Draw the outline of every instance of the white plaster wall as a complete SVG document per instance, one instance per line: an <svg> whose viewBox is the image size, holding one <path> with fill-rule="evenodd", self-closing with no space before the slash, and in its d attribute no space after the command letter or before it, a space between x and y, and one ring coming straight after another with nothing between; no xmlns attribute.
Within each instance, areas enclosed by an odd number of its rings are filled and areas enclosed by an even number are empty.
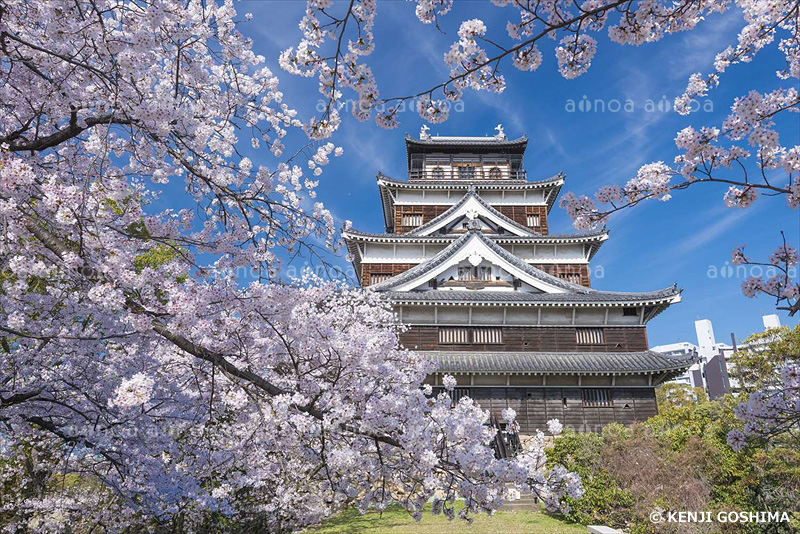
<svg viewBox="0 0 800 534"><path fill-rule="evenodd" d="M572 324L572 308L543 308L541 315L541 325L567 325Z"/></svg>
<svg viewBox="0 0 800 534"><path fill-rule="evenodd" d="M522 307L508 307L506 313L506 324L513 325L531 325L537 323L538 311L536 308Z"/></svg>
<svg viewBox="0 0 800 534"><path fill-rule="evenodd" d="M430 306L405 306L403 309L403 319L405 322L416 323L434 323L434 308Z"/></svg>
<svg viewBox="0 0 800 534"><path fill-rule="evenodd" d="M469 319L469 310L465 307L440 307L438 310L438 322L442 324L462 323L466 324Z"/></svg>
<svg viewBox="0 0 800 534"><path fill-rule="evenodd" d="M630 325L639 324L639 316L623 316L623 308L609 308L608 313L608 324L613 325ZM637 308L637 312L640 310Z"/></svg>
<svg viewBox="0 0 800 534"><path fill-rule="evenodd" d="M576 308L575 324L582 325L602 325L605 318L605 310L601 308Z"/></svg>
<svg viewBox="0 0 800 534"><path fill-rule="evenodd" d="M486 308L484 307L475 307L472 312L472 324L490 324L497 325L503 323L503 308L497 307Z"/></svg>
<svg viewBox="0 0 800 534"><path fill-rule="evenodd" d="M576 263L586 263L586 258L583 250L583 246L579 244L561 244L557 245L527 244L522 245L514 244L512 249L512 244L501 244L501 246L522 260L534 262L539 261Z"/></svg>

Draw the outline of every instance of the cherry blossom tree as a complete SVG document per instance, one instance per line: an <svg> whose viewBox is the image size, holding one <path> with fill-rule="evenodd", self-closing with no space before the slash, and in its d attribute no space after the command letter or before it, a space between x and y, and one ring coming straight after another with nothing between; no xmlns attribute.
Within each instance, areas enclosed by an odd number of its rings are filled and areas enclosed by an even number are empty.
<svg viewBox="0 0 800 534"><path fill-rule="evenodd" d="M579 230L603 225L611 214L649 199L669 200L673 193L702 182L721 185L726 206L747 209L762 195L785 196L788 207L796 211L800 203L800 147L796 138L785 144L781 141L776 124L784 119L796 129L800 98L797 87L800 76L800 2L793 0L766 2L762 0L585 0L581 2L549 2L525 0L491 0L499 7L511 9L512 15L504 29L489 29L481 19L464 20L460 25L457 41L442 55L450 75L438 85L404 96L382 96L366 58L375 49L373 27L378 5L375 0L355 0L341 7L328 0L309 0L301 25L302 41L281 55L281 66L290 73L317 78L327 106L310 125L312 136L328 136L342 121L338 111L346 89L354 92L358 101L352 112L360 121L373 117L381 127L396 128L401 104L413 100L422 119L434 123L445 121L452 103L460 99L465 89L502 92L506 85L503 67L535 72L545 62L538 44L545 39L556 40L555 57L559 73L568 79L580 76L591 66L601 31L614 43L637 46L660 40L670 34L697 29L706 15L737 9L744 15L737 42L719 50L712 73L695 73L689 78L686 90L674 100L675 111L687 115L699 109L696 101L717 87L727 70L736 64L759 60L765 49L776 48L785 56L786 66L777 73L775 90L765 92L751 91L734 100L729 116L719 125L683 128L675 138L677 153L672 163L656 162L645 165L624 185L604 185L592 196L567 193L560 200ZM800 282L786 268L795 256L783 243L777 249L769 265L784 269L771 279L751 278L743 282L743 292L750 297L764 292L776 298L779 307L794 315L800 308ZM435 26L452 9L452 0L416 0L416 17L423 23Z"/></svg>
<svg viewBox="0 0 800 534"><path fill-rule="evenodd" d="M378 295L306 276L290 284L280 284L278 255L318 251L317 241L335 248L337 238L333 217L315 198L314 188L325 164L342 152L331 143L285 148L286 133L303 128L315 139L335 126L331 118L303 125L284 101L276 78L238 30L232 1L26 0L0 3L0 377L1 519L9 531L138 530L222 530L234 522L241 531L288 532L316 522L349 503L365 510L399 500L416 518L432 496L433 510L454 517L454 499L465 498L464 519L502 504L508 482L539 495L552 508L581 493L579 478L563 469L546 470L542 435L514 459L494 459L486 413L467 398L452 406L448 394L420 386L431 364L400 348L394 316ZM272 163L256 164L244 154L244 145L269 148ZM168 194L170 209L159 207Z"/></svg>
<svg viewBox="0 0 800 534"><path fill-rule="evenodd" d="M742 401L735 409L736 416L744 422L743 428L731 431L728 435L728 442L734 450L740 450L750 444L770 442L786 444L790 447L797 448L800 441L800 325L792 329L786 327L774 328L749 337L744 348L733 355L733 377L738 381L742 395Z"/></svg>

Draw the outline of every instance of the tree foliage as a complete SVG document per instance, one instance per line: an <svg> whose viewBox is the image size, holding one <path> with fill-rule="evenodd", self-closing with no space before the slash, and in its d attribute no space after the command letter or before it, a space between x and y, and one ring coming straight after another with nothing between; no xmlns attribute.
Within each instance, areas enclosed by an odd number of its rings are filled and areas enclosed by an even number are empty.
<svg viewBox="0 0 800 534"><path fill-rule="evenodd" d="M363 509L399 501L417 518L429 496L441 495L437 510L452 517L456 496L466 499L460 517L499 506L509 483L541 495L554 508L565 494L579 495L578 477L562 469L546 470L541 446L510 460L495 460L485 413L467 398L453 407L449 397L420 387L431 366L418 356L400 349L393 313L379 296L306 276L287 285L278 282L279 257L337 247L333 217L314 197L323 167L343 151L331 143L296 146L283 158L287 133L303 127L278 88L278 81L239 31L232 1L26 0L0 3L0 378L1 518L8 531L194 531L198 529L285 532L311 524L351 503ZM268 148L260 165L243 155L243 146ZM170 195L170 207L164 209L159 196Z"/></svg>
<svg viewBox="0 0 800 534"><path fill-rule="evenodd" d="M746 400L736 407L738 417L745 423L743 430L732 430L728 437L730 445L738 449L744 447L748 438L757 443L772 441L787 443L800 450L800 324L793 328L785 327L769 329L762 333L755 334L746 339L742 350L737 351L732 358L733 366L732 377L737 381Z"/></svg>
<svg viewBox="0 0 800 534"><path fill-rule="evenodd" d="M684 394L667 396L660 404L660 414L646 421L628 428L615 424L607 425L601 434L584 434L568 433L558 438L547 455L552 463L560 463L580 473L586 492L582 500L570 501L571 508L566 518L586 524L609 524L633 533L658 532L760 532L790 533L800 526L800 509L797 505L800 489L797 475L800 468L800 457L796 448L784 446L734 451L726 443L727 432L742 425L734 414L735 400L729 396L713 401L691 401L692 391L687 386L673 385L670 390L685 389ZM660 509L665 515L671 511L711 511L714 518L718 512L788 511L792 520L788 523L761 524L671 523L653 524L649 514Z"/></svg>

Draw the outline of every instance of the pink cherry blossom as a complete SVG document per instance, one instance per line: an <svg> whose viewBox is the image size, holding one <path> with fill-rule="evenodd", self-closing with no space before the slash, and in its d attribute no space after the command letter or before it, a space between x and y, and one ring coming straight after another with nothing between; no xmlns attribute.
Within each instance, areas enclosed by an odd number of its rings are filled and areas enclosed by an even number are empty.
<svg viewBox="0 0 800 534"><path fill-rule="evenodd" d="M563 430L563 426L558 419L551 419L547 421L548 432L549 432L553 435L561 434Z"/></svg>
<svg viewBox="0 0 800 534"><path fill-rule="evenodd" d="M731 256L731 260L730 260L733 265L738 265L743 263L747 263L748 261L744 253L745 245L738 245L732 252Z"/></svg>
<svg viewBox="0 0 800 534"><path fill-rule="evenodd" d="M781 265L785 264L789 266L793 266L798 264L798 253L796 248L785 244L778 247L772 254L769 259L769 263L776 265Z"/></svg>
<svg viewBox="0 0 800 534"><path fill-rule="evenodd" d="M300 530L352 504L364 510L398 500L417 517L431 496L444 495L443 513L453 516L452 501L465 497L464 518L500 507L508 484L541 496L556 508L581 491L579 477L547 468L542 444L509 459L495 459L487 413L467 397L454 404L448 394L421 384L434 369L432 362L401 348L394 313L379 295L325 280L305 271L296 281L281 276L281 258L339 248L339 223L314 193L333 157L343 154L333 143L306 144L332 135L342 120L336 110L303 122L285 102L277 79L240 30L233 2L152 3L44 0L3 4L0 24L3 42L0 93L0 242L3 357L0 361L4 461L0 463L6 531L144 531L178 518L186 531L205 529L212 514L225 522L256 521L263 532ZM335 67L320 53L331 32L320 18L331 2L313 0L300 23L304 41L279 57L284 70L318 78L323 95L338 100L343 89L356 91L364 108L378 101L372 73L362 60L372 50L374 2L354 2L348 18L357 20L364 37L344 41L344 62ZM425 101L420 112L432 120L445 118L439 98ZM258 161L242 155L263 144ZM444 14L446 2L433 2L433 14ZM32 469L22 469L22 458L35 458Z"/></svg>
<svg viewBox="0 0 800 534"><path fill-rule="evenodd" d="M748 297L755 297L758 292L763 290L764 285L762 279L758 277L749 277L742 282L741 288L744 295Z"/></svg>

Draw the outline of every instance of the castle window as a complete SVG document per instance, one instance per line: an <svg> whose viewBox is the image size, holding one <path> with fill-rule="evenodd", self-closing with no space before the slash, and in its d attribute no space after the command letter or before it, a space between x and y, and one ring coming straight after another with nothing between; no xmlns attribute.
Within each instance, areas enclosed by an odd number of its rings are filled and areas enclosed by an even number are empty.
<svg viewBox="0 0 800 534"><path fill-rule="evenodd" d="M456 327L441 327L439 330L439 343L444 345L451 344L502 344L502 328L478 328Z"/></svg>
<svg viewBox="0 0 800 534"><path fill-rule="evenodd" d="M580 273L568 272L564 273L558 273L558 277L568 282L575 284L581 284L581 277Z"/></svg>
<svg viewBox="0 0 800 534"><path fill-rule="evenodd" d="M633 307L626 307L624 308L623 309L623 316L638 316L638 312L637 308Z"/></svg>
<svg viewBox="0 0 800 534"><path fill-rule="evenodd" d="M375 284L383 282L387 280L392 277L392 274L386 273L370 273L369 278L370 284Z"/></svg>
<svg viewBox="0 0 800 534"><path fill-rule="evenodd" d="M422 225L423 221L423 214L402 214L402 226L412 226L414 227Z"/></svg>
<svg viewBox="0 0 800 534"><path fill-rule="evenodd" d="M490 168L488 174L490 179L494 180L498 180L501 179L501 171L499 167L495 166L495 167Z"/></svg>
<svg viewBox="0 0 800 534"><path fill-rule="evenodd" d="M470 332L468 328L439 328L439 344L468 344L470 336L469 337Z"/></svg>
<svg viewBox="0 0 800 534"><path fill-rule="evenodd" d="M612 393L610 389L600 388L582 389L582 403L584 407L609 407L613 406L612 397Z"/></svg>
<svg viewBox="0 0 800 534"><path fill-rule="evenodd" d="M578 345L600 345L604 344L603 328L576 328L576 340Z"/></svg>
<svg viewBox="0 0 800 534"><path fill-rule="evenodd" d="M479 266L477 267L469 266L458 267L458 281L492 281L492 268L489 266Z"/></svg>
<svg viewBox="0 0 800 534"><path fill-rule="evenodd" d="M534 226L539 226L540 224L540 216L537 214L528 214L527 217L527 226L531 227Z"/></svg>
<svg viewBox="0 0 800 534"><path fill-rule="evenodd" d="M502 344L502 329L498 328L482 328L473 330L473 344Z"/></svg>
<svg viewBox="0 0 800 534"><path fill-rule="evenodd" d="M432 178L436 180L440 180L444 179L444 170L440 167L436 166L432 171Z"/></svg>
<svg viewBox="0 0 800 534"><path fill-rule="evenodd" d="M475 166L465 165L467 166L459 166L458 171L459 179L464 180L475 180Z"/></svg>

